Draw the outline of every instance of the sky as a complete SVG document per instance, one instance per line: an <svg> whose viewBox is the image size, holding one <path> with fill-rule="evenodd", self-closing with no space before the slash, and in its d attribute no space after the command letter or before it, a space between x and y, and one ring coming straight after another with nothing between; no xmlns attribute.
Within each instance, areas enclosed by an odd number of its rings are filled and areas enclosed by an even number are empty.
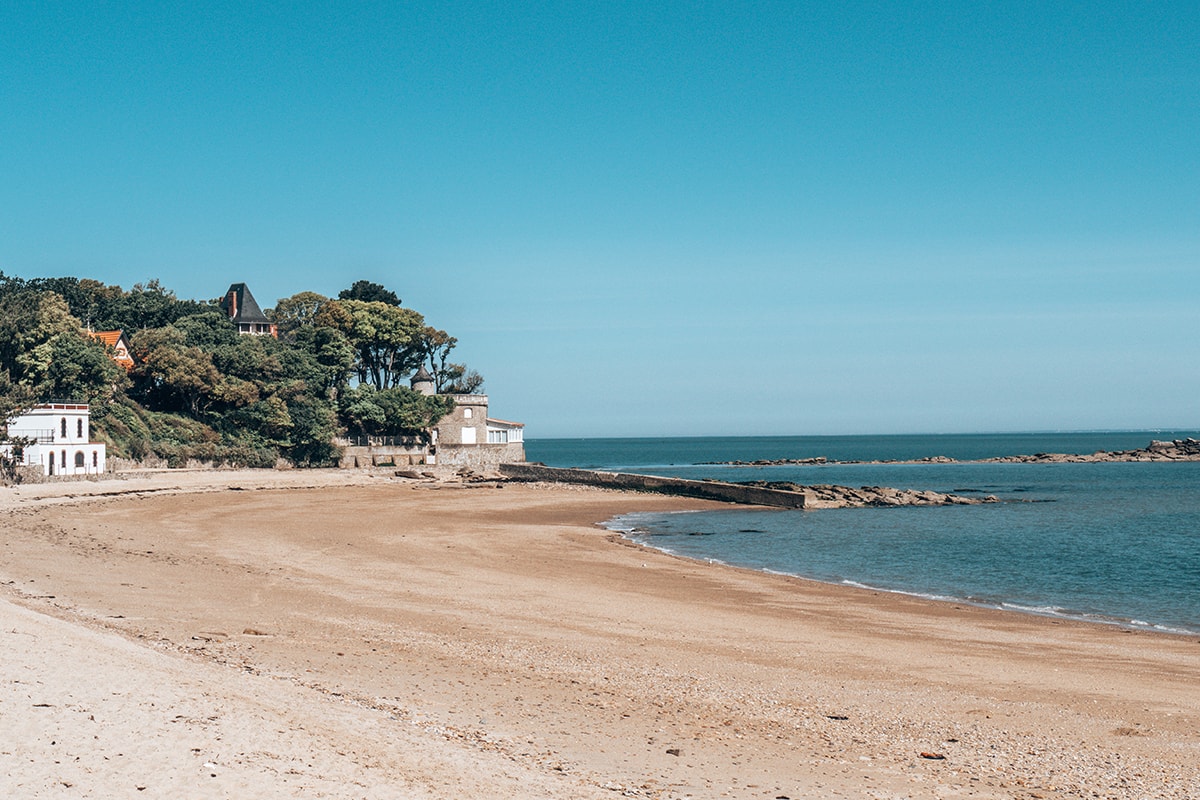
<svg viewBox="0 0 1200 800"><path fill-rule="evenodd" d="M1200 428L1200 5L1193 2L474 2L11 2L0 4L0 272L27 278L72 274L126 287L156 278L182 298L215 299L233 282L247 282L262 307L303 290L333 296L359 278L381 283L460 341L454 356L484 374L493 416L526 422L528 437L838 434Z"/></svg>

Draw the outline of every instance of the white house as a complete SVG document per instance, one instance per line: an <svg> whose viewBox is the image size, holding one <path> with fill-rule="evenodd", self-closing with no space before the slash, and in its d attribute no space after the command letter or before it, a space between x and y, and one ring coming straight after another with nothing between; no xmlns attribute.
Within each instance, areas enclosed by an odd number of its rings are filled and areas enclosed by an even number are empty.
<svg viewBox="0 0 1200 800"><path fill-rule="evenodd" d="M25 444L6 443L0 446L0 452L19 454L20 462L27 466L41 466L44 475L81 475L104 473L106 466L106 448L104 444L90 441L90 414L88 404L51 402L30 409L8 420L8 439L23 439Z"/></svg>
<svg viewBox="0 0 1200 800"><path fill-rule="evenodd" d="M523 443L524 424L488 417L486 421L487 425L487 444L508 444Z"/></svg>

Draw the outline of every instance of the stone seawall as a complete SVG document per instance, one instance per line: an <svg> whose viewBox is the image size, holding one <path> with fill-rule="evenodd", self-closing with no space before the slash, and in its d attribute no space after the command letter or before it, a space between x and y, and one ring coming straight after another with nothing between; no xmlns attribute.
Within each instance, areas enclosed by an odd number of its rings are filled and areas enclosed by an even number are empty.
<svg viewBox="0 0 1200 800"><path fill-rule="evenodd" d="M509 463L499 465L500 473L511 480L571 483L624 490L650 492L743 504L799 509L805 507L806 498L804 493L716 482L578 469L553 468L538 465Z"/></svg>
<svg viewBox="0 0 1200 800"><path fill-rule="evenodd" d="M506 462L523 462L525 458L523 443L519 442L501 444L458 445L441 443L438 445L436 460L438 464L494 470Z"/></svg>
<svg viewBox="0 0 1200 800"><path fill-rule="evenodd" d="M375 446L343 446L339 467L344 468L365 468L383 465L404 466L424 464L426 459L424 446L384 445Z"/></svg>
<svg viewBox="0 0 1200 800"><path fill-rule="evenodd" d="M855 488L831 485L799 485L785 482L773 483L729 483L578 469L555 468L529 464L501 464L499 470L508 480L572 483L624 490L650 492L743 504L798 509L821 509L877 507L972 505L1000 502L994 495L967 497L960 495L917 490L901 490L877 486Z"/></svg>

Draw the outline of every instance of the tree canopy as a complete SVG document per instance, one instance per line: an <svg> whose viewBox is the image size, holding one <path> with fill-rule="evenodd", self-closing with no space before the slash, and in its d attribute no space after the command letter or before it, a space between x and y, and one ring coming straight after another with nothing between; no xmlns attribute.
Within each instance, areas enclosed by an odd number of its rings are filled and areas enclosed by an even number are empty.
<svg viewBox="0 0 1200 800"><path fill-rule="evenodd" d="M338 296L338 300L355 300L369 302L380 302L395 306L401 306L401 300L395 293L378 284L364 280L360 280L353 283L351 287L340 292Z"/></svg>
<svg viewBox="0 0 1200 800"><path fill-rule="evenodd" d="M337 457L334 438L347 433L393 435L423 433L453 407L447 396L427 397L408 388L407 379L425 363L440 389L451 392L482 378L447 359L458 340L426 323L422 314L401 306L399 296L379 284L358 280L334 299L308 290L280 300L267 313L278 326L279 338L240 335L214 301L181 300L155 280L126 289L74 277L27 280L0 274L0 423L18 410L51 399L83 400L92 404L93 431L109 445L112 456L139 459L156 456L177 464L193 458L267 467L282 456L297 464L325 465ZM89 331L125 330L135 365L127 372Z"/></svg>

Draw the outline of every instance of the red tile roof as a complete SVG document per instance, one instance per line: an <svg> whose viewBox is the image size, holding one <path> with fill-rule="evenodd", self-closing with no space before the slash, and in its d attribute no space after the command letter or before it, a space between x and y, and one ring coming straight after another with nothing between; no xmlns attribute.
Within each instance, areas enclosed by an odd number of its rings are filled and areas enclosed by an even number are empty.
<svg viewBox="0 0 1200 800"><path fill-rule="evenodd" d="M123 330L114 330L112 331L89 332L90 336L107 346L118 350L115 354L111 356L114 362L118 364L128 371L134 366L134 362L127 349L127 342L121 342L124 338ZM119 344L124 346L118 349Z"/></svg>
<svg viewBox="0 0 1200 800"><path fill-rule="evenodd" d="M112 331L103 331L91 332L91 336L108 346L116 346L123 333L122 329Z"/></svg>

